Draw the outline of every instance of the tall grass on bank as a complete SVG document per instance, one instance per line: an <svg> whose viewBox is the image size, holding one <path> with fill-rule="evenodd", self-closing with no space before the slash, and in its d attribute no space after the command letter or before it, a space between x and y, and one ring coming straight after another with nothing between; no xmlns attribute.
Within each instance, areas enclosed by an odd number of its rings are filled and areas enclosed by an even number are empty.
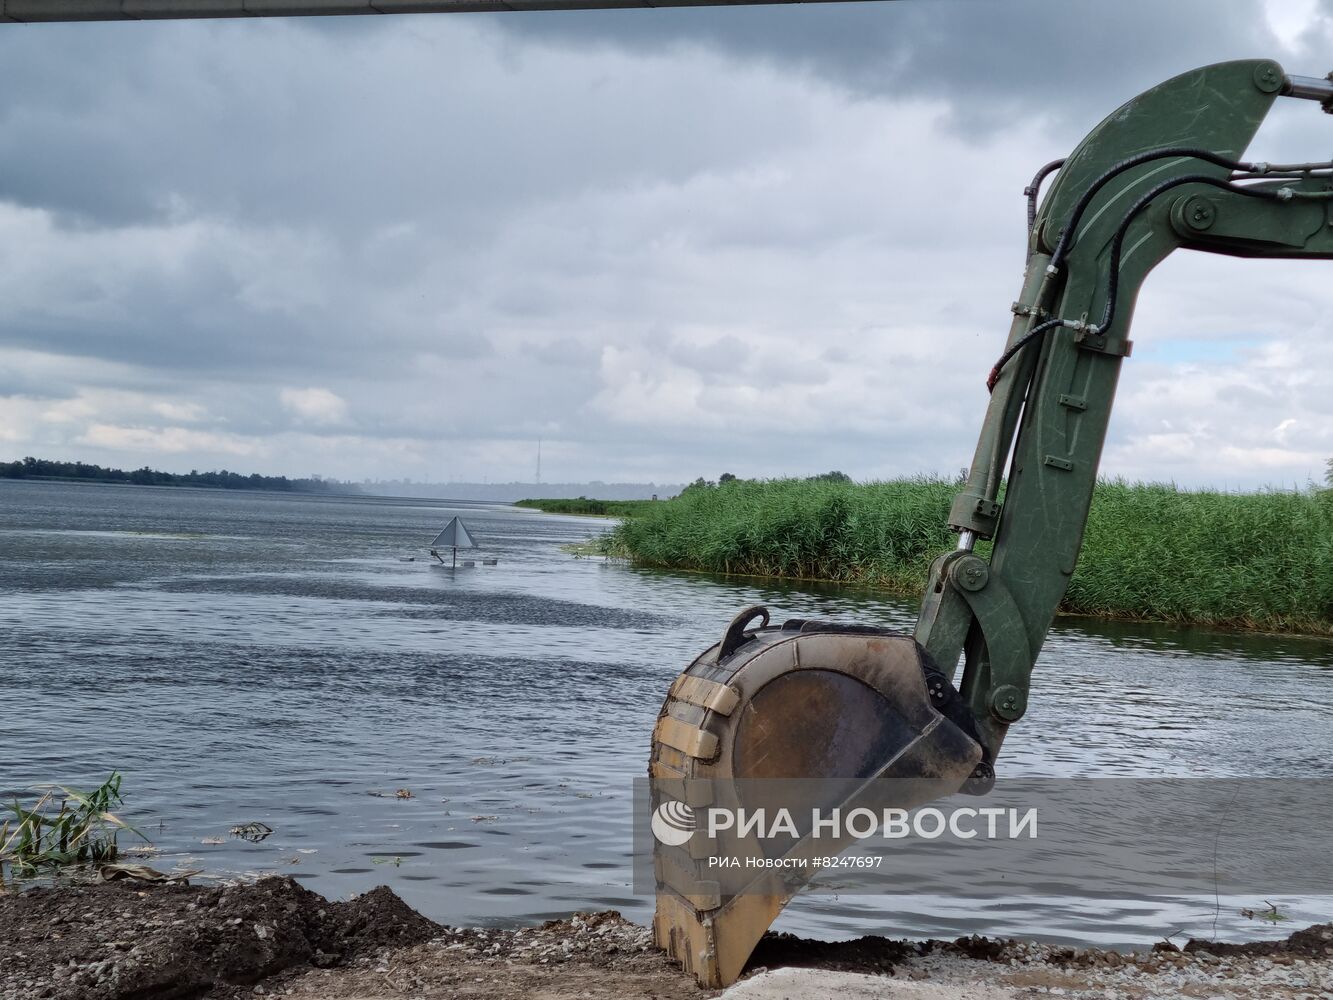
<svg viewBox="0 0 1333 1000"><path fill-rule="evenodd" d="M918 589L931 559L952 544L944 521L957 484L943 480L925 478L859 485L801 480L740 480L714 487L693 488L623 523L616 532L635 561L649 565L727 573L867 583L897 589Z"/></svg>
<svg viewBox="0 0 1333 1000"><path fill-rule="evenodd" d="M1113 481L1100 483L1095 494L1080 562L1061 610L1077 614L1333 635L1333 491L1226 494ZM615 541L639 564L711 572L850 582L884 588L910 597L920 594L931 560L956 544L944 523L958 483L933 477L856 485L796 480L740 481L689 490L675 499L650 505L614 530Z"/></svg>
<svg viewBox="0 0 1333 1000"><path fill-rule="evenodd" d="M1180 491L1170 486L1115 482L1098 484L1079 562L1063 607L1067 612L1110 617L1218 624L1271 631L1304 632L1333 635L1333 490L1236 494Z"/></svg>

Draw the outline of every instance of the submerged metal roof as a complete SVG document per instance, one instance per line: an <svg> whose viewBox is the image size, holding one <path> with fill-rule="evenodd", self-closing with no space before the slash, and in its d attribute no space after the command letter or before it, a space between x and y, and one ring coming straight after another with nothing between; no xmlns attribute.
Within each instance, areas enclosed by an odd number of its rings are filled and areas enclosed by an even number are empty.
<svg viewBox="0 0 1333 1000"><path fill-rule="evenodd" d="M476 547L475 542L463 523L458 517L454 517L436 537L431 543L431 548L439 548L443 547L456 548Z"/></svg>

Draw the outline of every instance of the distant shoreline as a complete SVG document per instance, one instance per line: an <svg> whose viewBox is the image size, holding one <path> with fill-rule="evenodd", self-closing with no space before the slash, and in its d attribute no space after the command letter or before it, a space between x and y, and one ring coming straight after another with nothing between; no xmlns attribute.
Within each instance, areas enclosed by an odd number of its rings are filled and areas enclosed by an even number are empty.
<svg viewBox="0 0 1333 1000"><path fill-rule="evenodd" d="M384 503L422 505L447 509L452 505L482 508L512 508L516 505L510 501L453 497L445 498L359 492L340 492L332 490L268 489L245 487L220 487L194 483L174 484L144 484L128 482L40 476L14 477L0 477L0 484L11 483L41 485L69 485L73 486L176 490L191 490L228 494L250 494L308 499L320 498L350 500L371 503ZM526 511L532 508L518 508Z"/></svg>
<svg viewBox="0 0 1333 1000"><path fill-rule="evenodd" d="M186 487L313 494L347 493L354 494L362 492L357 484L315 477L294 479L284 476L265 476L257 473L243 474L224 469L204 471L192 470L188 473L170 473L145 466L131 471L100 466L79 461L72 462L44 459L27 456L20 460L0 463L0 479L85 483L91 482L127 485Z"/></svg>
<svg viewBox="0 0 1333 1000"><path fill-rule="evenodd" d="M51 484L97 487L146 488L179 490L186 489L225 493L258 493L301 496L306 497L339 497L361 499L394 499L386 496L374 496L359 492L346 492L329 489L282 488L249 486L223 486L191 482L179 483L139 483L126 481L52 476L0 476L0 483L18 483ZM402 497L401 499L424 499L422 498Z"/></svg>

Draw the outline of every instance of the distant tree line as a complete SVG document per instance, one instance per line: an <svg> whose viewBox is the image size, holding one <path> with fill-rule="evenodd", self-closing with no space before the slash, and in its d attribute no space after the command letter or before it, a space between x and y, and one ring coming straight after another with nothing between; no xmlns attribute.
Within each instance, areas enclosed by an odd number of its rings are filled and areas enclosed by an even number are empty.
<svg viewBox="0 0 1333 1000"><path fill-rule="evenodd" d="M29 457L13 462L0 462L0 478L17 479L52 479L95 482L108 482L160 486L190 486L226 489L240 489L297 492L321 492L330 493L359 492L354 484L316 478L291 479L283 476L246 475L226 470L200 472L194 469L188 474L174 474L152 469L146 466L130 471L108 468L82 462L63 462Z"/></svg>

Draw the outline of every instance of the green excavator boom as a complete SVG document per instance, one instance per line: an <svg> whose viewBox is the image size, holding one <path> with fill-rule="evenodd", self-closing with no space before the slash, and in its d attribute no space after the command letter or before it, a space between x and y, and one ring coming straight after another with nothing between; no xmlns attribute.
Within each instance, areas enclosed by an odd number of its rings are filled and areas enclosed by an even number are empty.
<svg viewBox="0 0 1333 1000"><path fill-rule="evenodd" d="M1007 729L1024 715L1034 663L1075 569L1122 363L1131 353L1130 327L1137 295L1149 271L1179 247L1238 256L1333 258L1333 228L1329 224L1333 192L1329 162L1293 164L1247 163L1241 158L1274 102L1284 95L1316 100L1333 110L1333 82L1289 76L1271 60L1244 60L1210 65L1175 77L1134 98L1099 124L1064 161L1031 226L1026 277L1013 313L1003 364L992 371L990 401L967 482L953 504L949 523L961 535L958 550L942 556L933 564L915 637L941 666L965 661L960 687L993 761ZM981 539L993 539L989 560L972 551Z"/></svg>

